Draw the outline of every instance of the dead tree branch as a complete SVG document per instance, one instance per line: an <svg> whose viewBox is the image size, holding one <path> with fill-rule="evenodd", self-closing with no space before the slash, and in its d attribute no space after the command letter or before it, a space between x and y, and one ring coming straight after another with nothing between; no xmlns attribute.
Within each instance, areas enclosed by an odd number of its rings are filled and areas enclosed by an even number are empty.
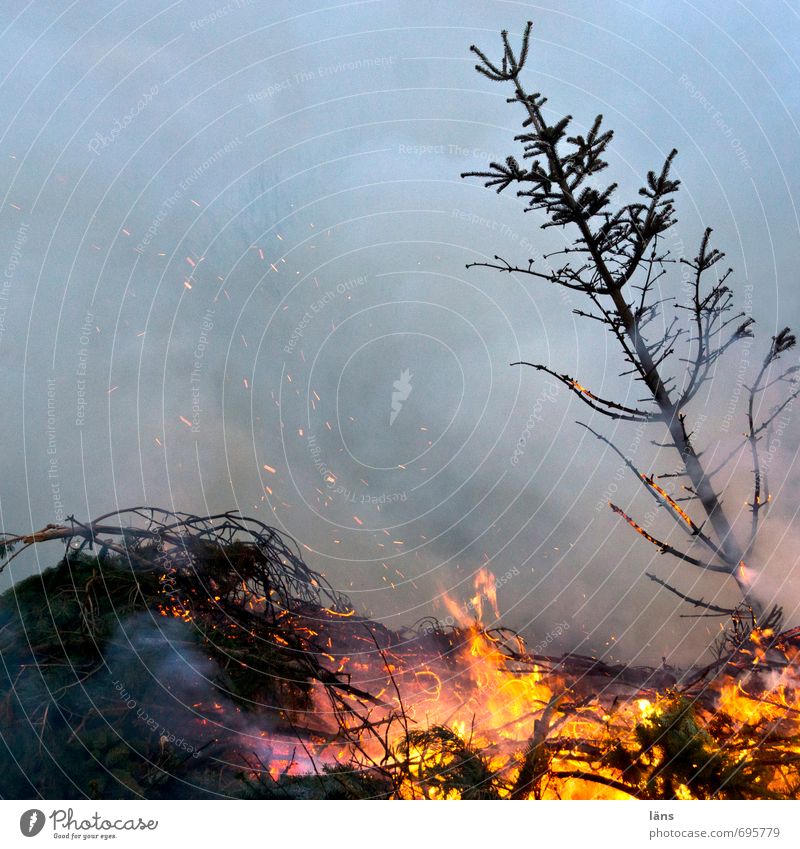
<svg viewBox="0 0 800 849"><path fill-rule="evenodd" d="M621 374L645 384L653 412L595 395L570 376L534 362L519 362L557 378L594 411L614 420L659 424L667 430L666 444L678 453L689 499L698 504L705 515L703 521L696 522L667 490L655 482L658 474L636 475L688 534L705 545L713 556L705 561L658 541L617 508L635 530L661 550L697 567L732 576L747 604L757 608L743 560L752 555L760 511L764 503L764 480L756 450L759 436L800 392L798 387L774 407L766 422L756 425L753 413L754 398L776 382L764 382L771 362L796 343L788 327L775 337L764 367L751 388L748 440L752 448L755 479L751 528L746 543L741 543L723 504L723 494L714 484L686 426L687 408L714 375L722 357L739 341L753 336L753 319L735 310L730 269L718 271L725 254L711 245L711 228L705 228L695 257L673 259L663 247L665 234L676 224L675 196L680 184L671 174L677 151L670 151L660 169L649 172L636 200L617 204L617 183L603 183L607 151L613 137L599 114L584 133L570 134L571 115L550 122L544 112L545 96L525 89L521 75L528 59L532 24L528 21L517 50L505 30L502 34L502 56L496 62L474 45L471 49L478 59L476 70L489 80L507 85L513 90L507 101L523 107L522 132L515 137L522 155L491 162L486 170L462 173L462 177L477 177L499 193L513 186L527 208L545 213L544 226L574 230L574 242L558 252L571 260L558 268L536 269L531 258L526 268L495 256L495 263L470 263L508 273L522 273L585 295L594 308L574 313L605 326L617 340L626 366ZM689 281L673 296L660 294L669 283L669 269L685 266Z"/></svg>

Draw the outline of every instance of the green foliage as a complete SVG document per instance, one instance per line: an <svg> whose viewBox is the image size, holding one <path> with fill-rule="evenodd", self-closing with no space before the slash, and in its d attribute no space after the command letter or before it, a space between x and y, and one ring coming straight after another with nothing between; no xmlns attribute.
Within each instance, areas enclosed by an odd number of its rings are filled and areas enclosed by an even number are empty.
<svg viewBox="0 0 800 849"><path fill-rule="evenodd" d="M737 757L727 752L700 723L692 700L676 696L636 725L635 735L640 747L631 761L626 766L620 749L616 749L613 756L627 778L640 787L648 799L672 799L681 798L683 787L695 798L737 799L742 798L769 798L773 796L767 788L767 771L762 775L757 760L751 757Z"/></svg>
<svg viewBox="0 0 800 849"><path fill-rule="evenodd" d="M243 784L242 798L257 800L292 799L359 800L391 798L393 788L391 783L374 771L350 768L346 766L324 767L320 772L301 775L282 774L273 779L269 774L260 773L255 777L246 773L241 773L240 777Z"/></svg>
<svg viewBox="0 0 800 849"><path fill-rule="evenodd" d="M493 799L499 796L495 777L486 759L466 743L457 733L446 727L438 725L425 730L411 730L398 748L397 755L401 771L408 776L415 787L421 790L426 799L433 788L439 798L447 798L448 794L455 793L462 799Z"/></svg>

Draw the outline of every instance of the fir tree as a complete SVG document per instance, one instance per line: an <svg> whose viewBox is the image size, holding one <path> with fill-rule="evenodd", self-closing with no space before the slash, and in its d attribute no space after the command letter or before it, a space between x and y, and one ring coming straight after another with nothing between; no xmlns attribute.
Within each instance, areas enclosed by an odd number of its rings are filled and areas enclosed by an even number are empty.
<svg viewBox="0 0 800 849"><path fill-rule="evenodd" d="M607 152L613 136L598 115L587 132L570 134L571 115L549 122L544 111L546 97L526 91L521 75L529 55L531 23L527 23L518 53L512 47L507 30L502 33L503 57L496 63L473 44L479 74L513 89L508 101L523 108L523 132L515 137L522 155L491 163L487 171L464 173L461 177L478 177L499 193L514 185L529 209L545 212L545 227L561 227L574 233L574 241L561 252L563 263L540 269L532 259L519 266L497 256L492 261L469 264L515 273L583 294L588 308L574 311L583 318L601 325L614 336L626 364L622 374L645 385L645 400L633 404L600 397L571 376L534 362L515 363L546 372L563 384L593 410L615 420L657 424L666 430L666 442L680 457L679 471L656 477L641 472L618 451L644 488L661 504L690 538L683 550L653 536L615 504L610 507L659 550L695 567L727 576L738 584L744 601L759 616L748 573L762 514L770 499L759 448L773 421L800 392L793 379L796 366L774 375L773 364L797 342L787 326L773 337L756 377L750 385L746 434L740 445L752 453L753 477L750 526L745 540L738 537L714 480L722 466L709 470L692 437L690 406L725 354L740 340L753 336L753 318L734 310L730 268L721 271L724 254L711 245L711 228L704 230L695 257L676 261L663 245L665 233L676 225L674 198L680 183L671 174L677 151L671 150L660 169L649 172L637 198L628 204L616 201L617 183L603 181ZM660 296L678 263L688 267L690 284L674 298ZM764 391L779 384L785 394L764 420L758 420L755 411ZM680 477L686 497L673 498L658 477ZM688 602L709 608L703 600L693 599L659 580L662 584ZM702 511L703 518L692 518L694 510Z"/></svg>

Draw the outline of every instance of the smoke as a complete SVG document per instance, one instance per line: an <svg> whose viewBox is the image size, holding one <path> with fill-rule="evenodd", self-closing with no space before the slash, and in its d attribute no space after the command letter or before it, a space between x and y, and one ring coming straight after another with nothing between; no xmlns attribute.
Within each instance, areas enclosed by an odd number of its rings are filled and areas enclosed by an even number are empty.
<svg viewBox="0 0 800 849"><path fill-rule="evenodd" d="M225 695L225 677L218 664L203 653L187 634L186 624L174 620L158 620L148 613L141 613L121 621L104 657L114 698L129 711L132 727L140 734L158 740L161 749L196 758L215 754L214 743L238 735L244 748L263 753L266 736L273 726L267 712L260 713L257 721L247 715L238 704ZM98 686L108 696L108 681Z"/></svg>
<svg viewBox="0 0 800 849"><path fill-rule="evenodd" d="M686 608L643 576L650 570L689 593L723 604L736 602L736 588L659 555L606 509L609 499L677 545L668 522L610 449L573 423L581 416L647 473L672 471L676 459L657 446L664 434L589 418L581 404L514 360L541 361L607 397L639 397L610 336L576 315L577 293L551 291L530 279L463 267L499 255L522 264L568 246L572 235L547 229L510 194L497 196L457 176L512 153L521 118L499 89L473 72L469 43L495 50L500 27L521 28L512 9L475 2L460 3L457 27L447 4L371 3L348 9L203 1L186 8L151 1L109 16L92 2L63 14L57 27L22 15L5 33L8 78L0 93L9 122L3 137L0 175L5 194L0 233L0 348L6 404L0 413L6 452L0 507L2 530L24 532L73 513L82 520L139 502L204 514L237 507L295 535L309 561L367 612L397 626L431 613L447 616L441 593L468 600L477 568L519 573L497 591L503 619L537 644L565 621L557 646L644 662L694 662L713 639L717 623L677 618ZM617 133L610 170L628 199L674 144L682 150L675 171L682 181L674 257L691 257L707 223L735 269L739 304L759 320L756 346L735 348L697 406L693 424L712 464L738 441L746 399L743 388L772 332L798 320L798 299L793 285L796 173L784 166L796 134L797 91L791 23L772 21L754 33L748 13L733 10L719 23L732 44L747 42L748 61L734 61L701 9L680 6L652 12L568 7L538 13L530 72L555 114L570 112L582 132L600 110ZM753 583L758 594L796 611L795 458L800 439L794 407L768 456L773 500ZM50 564L56 555L46 550L15 562L3 585ZM740 482L726 497L744 533L749 485ZM165 679L181 682L181 668L202 659L175 653ZM732 467L741 482L750 474L745 454Z"/></svg>

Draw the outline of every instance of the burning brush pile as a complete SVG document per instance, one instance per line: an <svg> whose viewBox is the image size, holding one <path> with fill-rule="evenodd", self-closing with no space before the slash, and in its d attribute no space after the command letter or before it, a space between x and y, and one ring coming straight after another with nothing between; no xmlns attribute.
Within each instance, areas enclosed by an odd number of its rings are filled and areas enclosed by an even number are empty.
<svg viewBox="0 0 800 849"><path fill-rule="evenodd" d="M584 656L532 656L516 633L481 625L481 601L493 602L490 576L481 572L474 621L446 627L431 619L399 632L358 615L351 603L304 563L295 546L265 524L233 514L203 517L139 508L2 541L7 564L25 547L48 540L65 540L67 553L56 567L19 583L0 599L0 797L191 798L229 796L256 798L619 798L797 798L800 794L800 630L780 632L778 612L757 623L747 611L733 617L708 667L676 675L667 670L613 666Z"/></svg>

